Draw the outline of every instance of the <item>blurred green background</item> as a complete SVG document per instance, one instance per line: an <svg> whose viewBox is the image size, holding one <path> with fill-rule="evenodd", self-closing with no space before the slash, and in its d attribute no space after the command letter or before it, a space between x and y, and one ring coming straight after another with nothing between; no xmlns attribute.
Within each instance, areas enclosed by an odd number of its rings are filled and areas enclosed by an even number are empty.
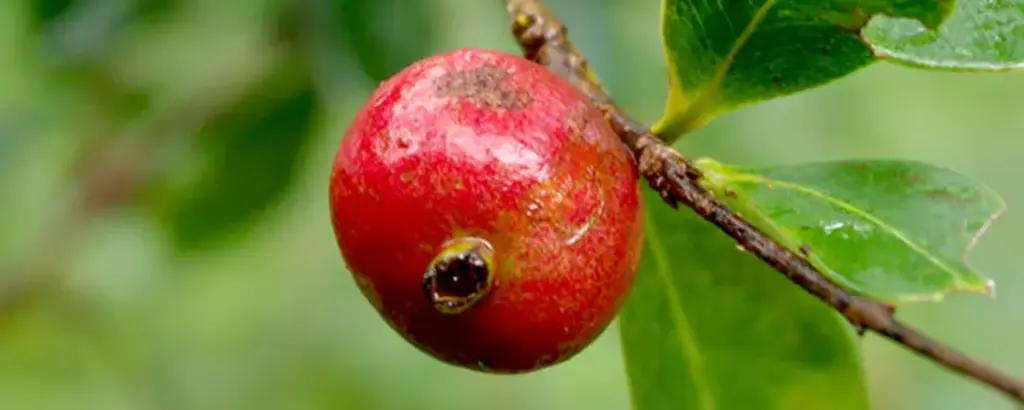
<svg viewBox="0 0 1024 410"><path fill-rule="evenodd" d="M481 375L440 364L406 345L379 319L353 285L336 250L328 216L326 186L335 149L350 119L378 81L418 58L459 47L486 47L516 52L500 1L444 0L0 0L0 278L0 410L443 409L627 409L629 401L615 329L567 364L521 377ZM907 307L898 314L933 335L1024 378L1024 283L1019 253L1024 242L1024 161L1024 74L958 74L921 71L879 63L829 86L729 113L682 144L686 152L749 165L860 157L917 159L946 166L985 181L1004 195L1010 207L972 255L974 265L997 280L997 299L957 294L942 304ZM638 118L651 123L660 115L666 81L658 42L658 0L550 1L613 95ZM1013 409L999 394L947 372L873 335L863 340L872 398L878 409Z"/></svg>

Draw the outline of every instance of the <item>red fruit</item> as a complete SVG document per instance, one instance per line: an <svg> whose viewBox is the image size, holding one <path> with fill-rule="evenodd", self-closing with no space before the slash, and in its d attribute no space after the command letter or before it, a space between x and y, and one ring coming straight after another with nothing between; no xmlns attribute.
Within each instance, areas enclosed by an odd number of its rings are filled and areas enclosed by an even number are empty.
<svg viewBox="0 0 1024 410"><path fill-rule="evenodd" d="M599 336L615 316L632 288L641 253L644 219L635 162L598 111L578 90L540 65L507 53L467 48L421 60L381 84L358 113L340 144L330 183L332 222L341 253L358 286L389 325L420 350L448 363L487 372L509 373L533 371L571 358Z"/></svg>

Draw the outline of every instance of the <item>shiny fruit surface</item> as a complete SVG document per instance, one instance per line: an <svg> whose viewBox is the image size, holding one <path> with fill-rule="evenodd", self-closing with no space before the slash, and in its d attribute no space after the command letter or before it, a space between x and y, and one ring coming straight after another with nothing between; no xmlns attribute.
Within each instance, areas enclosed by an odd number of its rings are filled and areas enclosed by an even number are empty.
<svg viewBox="0 0 1024 410"><path fill-rule="evenodd" d="M381 84L358 112L343 136L330 179L330 207L335 236L344 260L358 287L385 321L415 347L447 363L485 372L514 373L533 371L565 361L591 344L610 323L630 292L640 260L644 226L638 174L632 157L594 106L569 83L539 65L516 55L481 49L461 49L419 60Z"/></svg>

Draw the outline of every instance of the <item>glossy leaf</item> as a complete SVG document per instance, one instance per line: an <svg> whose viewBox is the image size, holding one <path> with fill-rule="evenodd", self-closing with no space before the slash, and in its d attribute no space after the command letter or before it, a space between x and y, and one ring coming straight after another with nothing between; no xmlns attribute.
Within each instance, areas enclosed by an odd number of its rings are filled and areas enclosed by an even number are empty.
<svg viewBox="0 0 1024 410"><path fill-rule="evenodd" d="M197 142L193 152L202 157L201 164L187 163L173 174L153 203L159 204L157 211L178 250L188 250L200 248L239 231L248 224L254 222L276 203L289 188L301 163L303 152L311 138L318 97L309 71L300 58L291 58L262 82L255 85L233 106L229 107L204 125L194 138ZM180 175L192 175L191 180ZM183 179L187 183L173 183Z"/></svg>
<svg viewBox="0 0 1024 410"><path fill-rule="evenodd" d="M919 22L880 16L877 21L873 21L863 32L865 39L872 45L874 52L878 57L897 62L927 68L986 71L1024 68L1024 0L959 0L952 16L936 30L927 30Z"/></svg>
<svg viewBox="0 0 1024 410"><path fill-rule="evenodd" d="M887 160L829 162L753 169L732 167L706 159L698 162L705 172L707 185L758 226L792 249L807 255L809 260L838 283L854 291L894 303L923 300L938 301L949 291L993 292L994 283L971 268L966 261L966 254L1005 205L995 192L973 180L950 170L918 162Z"/></svg>
<svg viewBox="0 0 1024 410"><path fill-rule="evenodd" d="M734 2L679 0L663 0L661 30L669 73L670 87L664 115L655 126L657 132L670 139L701 126L722 112L750 103L790 94L832 81L876 61L858 33L877 13L920 20L926 27L936 28L952 12L953 0L865 0L855 1L763 0Z"/></svg>
<svg viewBox="0 0 1024 410"><path fill-rule="evenodd" d="M864 410L869 407L856 339L851 324L752 255L738 250L733 240L691 212L679 212L665 205L651 190L645 189L647 208L647 228L644 254L637 282L619 318L626 368L635 410L723 410L730 409L773 410L805 409Z"/></svg>

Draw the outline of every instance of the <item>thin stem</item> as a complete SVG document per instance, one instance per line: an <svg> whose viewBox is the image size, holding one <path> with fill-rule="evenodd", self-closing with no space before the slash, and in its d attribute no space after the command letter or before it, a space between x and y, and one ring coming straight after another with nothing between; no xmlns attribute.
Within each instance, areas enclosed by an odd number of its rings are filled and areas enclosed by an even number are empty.
<svg viewBox="0 0 1024 410"><path fill-rule="evenodd" d="M635 157L641 174L669 205L675 208L683 204L733 238L741 246L843 315L852 325L880 334L949 369L976 380L1000 391L1019 403L1024 403L1024 383L935 340L897 321L889 305L853 295L829 280L804 258L784 247L716 199L714 195L700 184L701 174L693 164L651 131L648 127L630 118L611 98L593 78L586 59L569 40L566 28L541 0L504 0L512 22L512 31L526 57L549 68L583 91L594 104L604 112L606 118Z"/></svg>

